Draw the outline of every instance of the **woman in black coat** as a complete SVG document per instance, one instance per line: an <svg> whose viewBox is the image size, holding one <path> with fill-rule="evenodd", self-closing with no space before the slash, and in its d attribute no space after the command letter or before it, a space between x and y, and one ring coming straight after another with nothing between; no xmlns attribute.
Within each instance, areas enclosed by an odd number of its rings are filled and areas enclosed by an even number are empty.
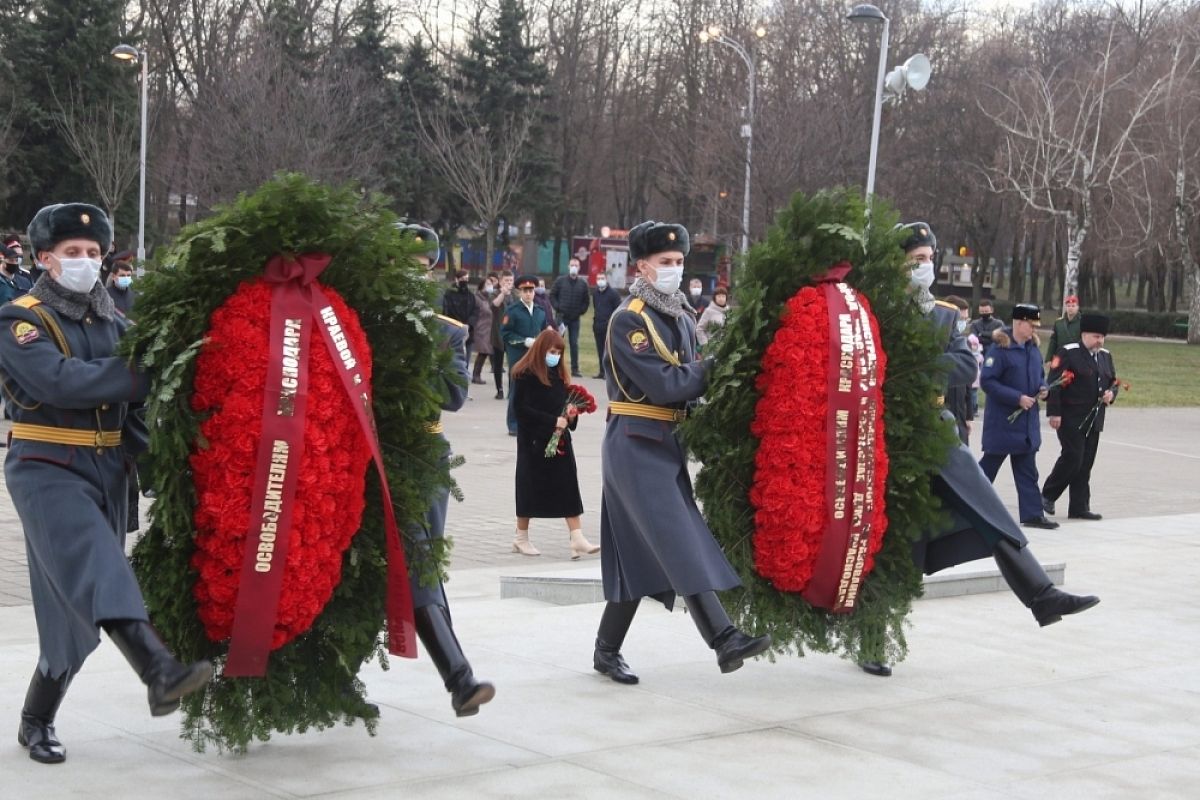
<svg viewBox="0 0 1200 800"><path fill-rule="evenodd" d="M562 359L564 340L554 328L542 331L524 356L513 368L513 400L517 422L516 504L516 534L512 547L512 551L531 556L541 555L528 539L530 518L564 518L569 530L572 560L599 552L599 546L593 545L585 538L580 527L580 520L583 510L571 437L578 421L575 407L566 408L570 375ZM561 432L557 456L546 457L545 452L555 431Z"/></svg>

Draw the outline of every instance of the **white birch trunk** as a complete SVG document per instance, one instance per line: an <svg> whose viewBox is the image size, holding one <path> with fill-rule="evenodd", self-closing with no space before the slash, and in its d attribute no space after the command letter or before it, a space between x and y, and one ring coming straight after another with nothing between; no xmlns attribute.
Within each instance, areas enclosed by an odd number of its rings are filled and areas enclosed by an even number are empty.
<svg viewBox="0 0 1200 800"><path fill-rule="evenodd" d="M1191 250L1188 234L1188 203L1186 195L1186 173L1181 159L1176 172L1176 183L1175 226L1183 267L1191 286L1191 296L1187 340L1189 344L1200 344L1200 267Z"/></svg>
<svg viewBox="0 0 1200 800"><path fill-rule="evenodd" d="M1081 259L1082 247L1086 238L1090 224L1090 210L1085 202L1085 209L1081 218L1073 211L1066 214L1068 246L1064 270L1065 270L1062 300L1065 304L1065 297L1078 294L1078 283L1079 263Z"/></svg>

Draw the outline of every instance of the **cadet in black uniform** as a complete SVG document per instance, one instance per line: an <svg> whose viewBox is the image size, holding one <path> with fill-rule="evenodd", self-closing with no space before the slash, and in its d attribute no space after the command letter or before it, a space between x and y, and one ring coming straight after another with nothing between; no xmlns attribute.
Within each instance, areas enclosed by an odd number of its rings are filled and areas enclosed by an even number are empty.
<svg viewBox="0 0 1200 800"><path fill-rule="evenodd" d="M1055 514L1055 501L1069 488L1068 518L1099 521L1101 515L1090 510L1090 476L1107 407L1115 401L1118 391L1114 364L1110 352L1103 347L1109 324L1108 317L1097 314L1082 314L1081 319L1081 343L1073 342L1060 347L1051 359L1048 381L1052 383L1068 370L1075 376L1069 384L1051 389L1047 402L1048 423L1056 431L1062 448L1060 456L1042 488L1042 501L1046 513Z"/></svg>
<svg viewBox="0 0 1200 800"><path fill-rule="evenodd" d="M129 407L144 400L150 387L147 375L114 354L126 324L99 280L100 258L111 242L113 228L102 210L85 203L50 205L39 211L27 230L33 252L45 272L28 294L0 308L0 383L14 420L5 468L7 486L23 526L40 655L21 713L18 739L36 762L60 763L66 751L55 735L54 719L70 681L99 642L98 629L105 629L147 687L151 715L160 716L176 711L183 696L204 686L213 672L207 660L186 667L172 657L149 624L141 592L125 554L127 477L133 455L146 448L145 427Z"/></svg>

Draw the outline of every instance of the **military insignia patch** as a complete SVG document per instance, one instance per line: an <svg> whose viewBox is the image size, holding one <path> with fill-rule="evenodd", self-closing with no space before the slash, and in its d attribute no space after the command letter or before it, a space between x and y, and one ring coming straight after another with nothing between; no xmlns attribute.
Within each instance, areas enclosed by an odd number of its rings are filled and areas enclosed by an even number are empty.
<svg viewBox="0 0 1200 800"><path fill-rule="evenodd" d="M640 328L629 333L628 340L634 352L642 352L648 349L650 345L647 333Z"/></svg>
<svg viewBox="0 0 1200 800"><path fill-rule="evenodd" d="M984 361L984 366L989 367L993 366L994 362L994 358L993 357L989 357Z"/></svg>
<svg viewBox="0 0 1200 800"><path fill-rule="evenodd" d="M82 213L80 217L81 222L85 225L90 224L91 220L90 215L86 213Z"/></svg>
<svg viewBox="0 0 1200 800"><path fill-rule="evenodd" d="M26 321L16 321L12 327L12 332L18 344L24 345L35 340L39 337L39 332L36 326Z"/></svg>

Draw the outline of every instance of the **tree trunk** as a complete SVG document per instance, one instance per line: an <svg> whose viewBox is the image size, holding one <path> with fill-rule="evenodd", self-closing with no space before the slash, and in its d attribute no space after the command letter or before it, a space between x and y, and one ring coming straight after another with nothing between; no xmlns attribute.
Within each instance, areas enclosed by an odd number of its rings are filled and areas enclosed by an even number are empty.
<svg viewBox="0 0 1200 800"><path fill-rule="evenodd" d="M1191 249L1187 223L1192 216L1186 194L1186 178L1182 158L1176 172L1176 186L1175 223L1176 235L1179 245L1182 268L1191 285L1191 291L1187 335L1187 343L1192 344L1200 344L1200 267Z"/></svg>
<svg viewBox="0 0 1200 800"><path fill-rule="evenodd" d="M493 270L494 246L494 237L499 221L498 217L487 220L487 225L485 229L485 253L484 274Z"/></svg>
<svg viewBox="0 0 1200 800"><path fill-rule="evenodd" d="M1062 298L1078 293L1079 270L1083 244L1086 238L1090 224L1090 212L1085 201L1085 209L1080 217L1073 212L1066 214L1068 246L1064 274Z"/></svg>

